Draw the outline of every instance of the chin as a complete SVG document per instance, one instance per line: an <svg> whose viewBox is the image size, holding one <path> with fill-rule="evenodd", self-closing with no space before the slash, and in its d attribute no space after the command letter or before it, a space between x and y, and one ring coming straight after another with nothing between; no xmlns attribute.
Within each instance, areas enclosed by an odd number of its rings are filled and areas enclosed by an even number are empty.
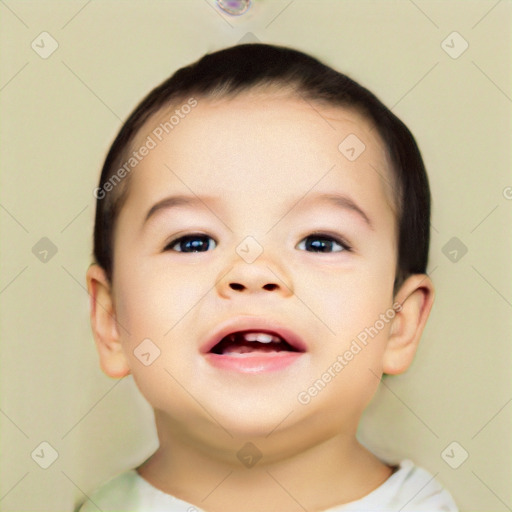
<svg viewBox="0 0 512 512"><path fill-rule="evenodd" d="M229 402L225 404L225 407L221 408L217 405L214 412L210 409L216 420L232 435L237 438L244 439L261 437L265 437L269 435L289 417L293 414L294 408L289 402L283 403L271 403L267 400L249 400L238 403Z"/></svg>

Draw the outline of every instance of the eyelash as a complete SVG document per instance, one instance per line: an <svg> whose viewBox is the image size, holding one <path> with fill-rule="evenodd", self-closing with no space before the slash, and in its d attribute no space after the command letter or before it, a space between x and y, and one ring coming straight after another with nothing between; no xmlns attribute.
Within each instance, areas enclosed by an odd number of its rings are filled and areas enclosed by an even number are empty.
<svg viewBox="0 0 512 512"><path fill-rule="evenodd" d="M336 243L342 247L342 250L334 251L330 251L330 253L352 252L353 250L351 245L345 240L341 238L332 236L325 233L315 232L302 239L300 243L310 238L317 239L322 239L322 240ZM206 235L198 233L183 236L172 241L164 247L164 252L169 251L180 242L194 240L199 238L204 239L214 239ZM183 251L173 251L176 252L183 252L189 254L199 252L206 252L204 251L193 251L189 252ZM308 251L306 252L321 253L323 251Z"/></svg>

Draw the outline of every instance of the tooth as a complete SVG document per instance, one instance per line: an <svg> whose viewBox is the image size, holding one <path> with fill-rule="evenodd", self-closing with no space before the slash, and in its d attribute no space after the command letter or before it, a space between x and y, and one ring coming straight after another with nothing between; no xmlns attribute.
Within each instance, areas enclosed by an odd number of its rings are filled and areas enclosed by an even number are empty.
<svg viewBox="0 0 512 512"><path fill-rule="evenodd" d="M270 334L264 333L250 332L252 333L244 333L243 335L246 341L256 341L262 343L280 342L279 338L275 336Z"/></svg>

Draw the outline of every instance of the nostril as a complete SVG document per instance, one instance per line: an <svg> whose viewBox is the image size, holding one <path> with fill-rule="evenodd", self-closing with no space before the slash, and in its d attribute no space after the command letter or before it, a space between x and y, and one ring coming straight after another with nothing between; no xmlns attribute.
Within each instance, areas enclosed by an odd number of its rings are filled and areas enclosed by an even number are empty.
<svg viewBox="0 0 512 512"><path fill-rule="evenodd" d="M245 286L239 283L230 283L229 286L234 290L240 291L246 288L245 287ZM278 286L277 284L273 283L268 283L262 287L263 289L271 291L275 290Z"/></svg>

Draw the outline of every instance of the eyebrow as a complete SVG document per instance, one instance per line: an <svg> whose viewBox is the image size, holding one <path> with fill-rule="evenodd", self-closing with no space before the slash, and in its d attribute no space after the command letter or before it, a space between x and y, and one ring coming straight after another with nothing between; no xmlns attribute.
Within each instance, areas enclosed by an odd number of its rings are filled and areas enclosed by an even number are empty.
<svg viewBox="0 0 512 512"><path fill-rule="evenodd" d="M323 202L344 210L348 210L355 213L367 224L370 229L374 230L374 227L369 217L361 207L353 200L349 197L345 195L333 193L318 193L309 195L307 199L303 197L294 202L292 206L289 206L283 217L292 211L297 205L303 201L307 203ZM151 217L155 215L158 211L171 209L182 206L193 207L202 205L206 206L206 202L217 203L221 198L213 196L181 195L175 195L169 196L157 202L150 208L145 217L143 224L146 224Z"/></svg>
<svg viewBox="0 0 512 512"><path fill-rule="evenodd" d="M207 202L217 203L219 199L213 196L182 195L173 195L175 196L170 196L163 199L154 204L149 210L144 219L144 224L157 212L161 210L174 208L182 206L197 206L201 205L205 206Z"/></svg>
<svg viewBox="0 0 512 512"><path fill-rule="evenodd" d="M340 209L352 211L357 214L367 224L370 229L375 230L372 221L362 208L352 199L348 196L342 194L332 193L318 193L316 194L311 194L308 199L303 199L308 202L324 202Z"/></svg>

